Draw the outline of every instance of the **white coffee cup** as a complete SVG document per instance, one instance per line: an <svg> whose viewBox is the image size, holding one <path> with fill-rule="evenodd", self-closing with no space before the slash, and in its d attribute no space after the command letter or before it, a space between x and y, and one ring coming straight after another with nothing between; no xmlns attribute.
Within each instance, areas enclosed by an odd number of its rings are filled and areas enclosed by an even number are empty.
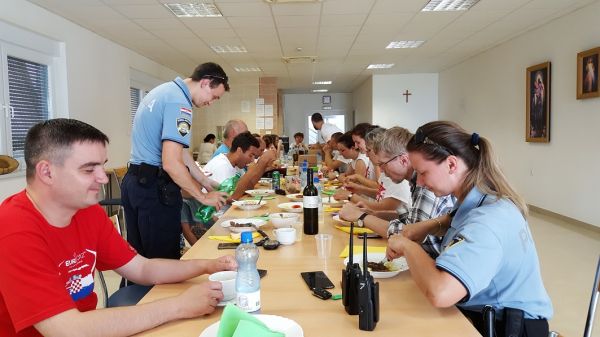
<svg viewBox="0 0 600 337"><path fill-rule="evenodd" d="M296 240L296 230L297 229L289 227L291 228L280 228L276 229L273 231L275 235L277 240L282 244L285 245L289 245L293 244Z"/></svg>
<svg viewBox="0 0 600 337"><path fill-rule="evenodd" d="M223 271L217 272L209 275L209 281L216 281L222 283L223 301L229 301L235 298L236 294L235 287L237 272L235 271Z"/></svg>

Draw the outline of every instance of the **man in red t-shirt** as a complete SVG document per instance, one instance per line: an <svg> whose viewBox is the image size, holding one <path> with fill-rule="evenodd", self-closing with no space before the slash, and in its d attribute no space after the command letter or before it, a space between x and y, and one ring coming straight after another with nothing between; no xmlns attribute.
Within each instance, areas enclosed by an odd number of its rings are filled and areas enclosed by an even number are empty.
<svg viewBox="0 0 600 337"><path fill-rule="evenodd" d="M0 206L0 307L0 336L65 336L69 335L126 336L140 332L172 320L199 316L211 313L223 297L220 282L207 282L193 286L178 296L136 306L96 310L97 297L94 291L94 270L114 270L122 276L139 284L156 284L180 282L199 275L224 270L234 270L238 267L231 255L212 260L179 260L147 259L139 255L121 238L97 201L99 191L108 180L103 167L107 160L107 136L88 124L70 119L55 119L33 126L27 135L25 153L27 186L25 190L6 199Z"/></svg>

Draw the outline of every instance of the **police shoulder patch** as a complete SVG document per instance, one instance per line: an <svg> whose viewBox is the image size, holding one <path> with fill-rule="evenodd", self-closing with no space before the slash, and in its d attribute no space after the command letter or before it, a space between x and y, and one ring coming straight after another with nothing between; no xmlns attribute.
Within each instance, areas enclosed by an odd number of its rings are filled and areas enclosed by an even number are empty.
<svg viewBox="0 0 600 337"><path fill-rule="evenodd" d="M454 246L458 245L464 241L465 239L462 235L458 235L446 246L444 250L447 250Z"/></svg>
<svg viewBox="0 0 600 337"><path fill-rule="evenodd" d="M189 132L191 127L191 123L189 119L185 118L178 118L176 123L177 129L181 136L186 136Z"/></svg>

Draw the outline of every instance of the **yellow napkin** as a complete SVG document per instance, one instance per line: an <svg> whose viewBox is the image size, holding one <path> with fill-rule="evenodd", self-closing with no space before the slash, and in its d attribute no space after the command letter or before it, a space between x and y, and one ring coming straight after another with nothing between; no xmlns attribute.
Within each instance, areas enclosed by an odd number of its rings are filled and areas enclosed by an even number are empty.
<svg viewBox="0 0 600 337"><path fill-rule="evenodd" d="M338 207L324 206L323 209L324 212L336 212L341 210L342 209Z"/></svg>
<svg viewBox="0 0 600 337"><path fill-rule="evenodd" d="M235 243L239 243L241 240L239 234L235 237L231 236L234 234L232 232L232 235L214 236L209 236L208 238L212 240L222 241L226 242ZM260 235L259 233L255 232L253 232L253 238L259 237Z"/></svg>
<svg viewBox="0 0 600 337"><path fill-rule="evenodd" d="M366 228L354 227L353 233L357 235L360 234L366 233L370 234L375 232L368 228ZM343 231L347 233L351 233L350 232L351 227L347 226L340 226L336 225L335 227L338 229Z"/></svg>
<svg viewBox="0 0 600 337"><path fill-rule="evenodd" d="M370 246L366 249L368 253L385 253L386 251L386 247L374 247ZM348 257L349 253L349 247L347 244L338 257L343 258ZM354 254L357 254L362 253L362 246L354 246Z"/></svg>

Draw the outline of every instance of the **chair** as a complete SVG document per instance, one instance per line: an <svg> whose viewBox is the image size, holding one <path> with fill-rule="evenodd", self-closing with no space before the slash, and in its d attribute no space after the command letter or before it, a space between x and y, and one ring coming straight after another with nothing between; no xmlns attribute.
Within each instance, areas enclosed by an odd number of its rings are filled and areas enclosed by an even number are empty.
<svg viewBox="0 0 600 337"><path fill-rule="evenodd" d="M110 180L106 187L109 191L104 191L105 187L103 187L105 198L99 202L100 205L106 207L107 212L109 216L113 215L113 207L117 207L117 211L116 213L121 221L119 221L120 227L120 234L126 239L126 232L124 210L121 204L120 191L121 183L123 179L127 172L127 166L122 167L118 167L110 170L109 173ZM116 185L115 193L113 193L113 185ZM118 193L118 198L113 198L113 195Z"/></svg>

